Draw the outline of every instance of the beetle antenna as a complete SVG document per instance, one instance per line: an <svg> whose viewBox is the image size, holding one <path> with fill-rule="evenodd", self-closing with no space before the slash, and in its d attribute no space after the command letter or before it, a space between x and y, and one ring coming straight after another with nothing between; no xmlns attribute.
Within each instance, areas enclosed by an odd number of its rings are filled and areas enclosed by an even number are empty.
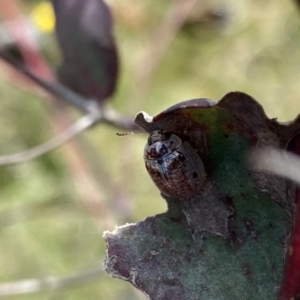
<svg viewBox="0 0 300 300"><path fill-rule="evenodd" d="M147 132L128 132L124 133L115 133L119 136L125 136L129 135L142 134L147 134Z"/></svg>

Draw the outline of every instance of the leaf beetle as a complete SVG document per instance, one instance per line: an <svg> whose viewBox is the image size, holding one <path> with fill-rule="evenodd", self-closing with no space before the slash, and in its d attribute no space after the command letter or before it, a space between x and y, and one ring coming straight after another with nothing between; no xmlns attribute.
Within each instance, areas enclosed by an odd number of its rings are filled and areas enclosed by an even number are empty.
<svg viewBox="0 0 300 300"><path fill-rule="evenodd" d="M179 199L188 199L199 193L206 177L203 163L196 150L192 147L188 141L183 141L178 135L169 132L153 131L149 137L144 152L145 165L148 172L153 181L162 193L168 196Z"/></svg>

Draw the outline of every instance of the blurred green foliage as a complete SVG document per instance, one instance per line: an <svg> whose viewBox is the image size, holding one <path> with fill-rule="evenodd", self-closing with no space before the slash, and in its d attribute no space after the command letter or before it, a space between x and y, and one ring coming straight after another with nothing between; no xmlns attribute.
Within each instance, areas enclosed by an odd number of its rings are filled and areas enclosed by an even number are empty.
<svg viewBox="0 0 300 300"><path fill-rule="evenodd" d="M112 0L107 2L111 5L115 18L116 37L121 59L121 70L118 90L111 104L118 111L133 118L138 111L143 110L153 115L180 101L201 97L220 99L226 92L238 90L246 92L255 98L263 105L268 116L284 121L293 119L300 111L299 97L300 93L300 13L293 1L245 1L199 1L191 23L187 21L170 46L149 83L149 88L141 92L136 70L143 63L151 64L151 56L143 60L153 32L157 29L173 2L169 0L155 5L149 0ZM76 193L70 170L65 161L65 147L27 163L0 168L0 283L9 282L30 278L44 278L48 276L67 276L101 263L105 255L105 247L101 231L115 228L98 228ZM146 173L142 156L146 135L119 137L115 135L121 130L100 124L78 139L99 183L99 190L104 199L104 205L116 225L142 220L146 217L166 210L166 205ZM50 112L45 100L5 81L5 74L1 71L0 92L1 97L0 114L0 151L2 155L23 151L46 140L53 135L50 125ZM99 280L59 291L15 296L11 299L117 299L147 299L126 282L112 279L105 273ZM53 36L46 35L40 37L42 50L54 68L58 64L58 53ZM217 22L202 19L203 11L211 9L220 12L223 18ZM40 1L23 0L22 4L27 12ZM119 199L113 198L118 190Z"/></svg>

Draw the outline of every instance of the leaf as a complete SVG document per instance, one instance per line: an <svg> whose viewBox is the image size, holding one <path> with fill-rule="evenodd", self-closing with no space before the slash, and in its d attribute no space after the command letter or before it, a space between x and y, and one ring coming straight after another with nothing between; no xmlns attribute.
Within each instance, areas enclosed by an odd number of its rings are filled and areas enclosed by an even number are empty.
<svg viewBox="0 0 300 300"><path fill-rule="evenodd" d="M168 211L163 214L148 218L142 222L119 227L112 233L106 232L107 252L105 268L112 276L129 281L152 299L202 299L206 300L227 299L254 299L258 300L276 299L282 281L288 238L292 228L296 208L294 202L295 185L282 178L252 170L245 161L250 149L271 146L283 149L290 139L300 128L299 121L287 125L281 124L267 118L261 106L253 98L243 93L233 92L224 96L218 104L206 99L200 99L180 103L170 108L153 118L144 113L139 113L136 118L136 123L150 133L154 131L169 131L189 141L203 161L207 175L206 182L198 193L189 199L181 200L162 195L168 203Z"/></svg>
<svg viewBox="0 0 300 300"><path fill-rule="evenodd" d="M111 14L106 4L101 0L52 0L56 18L56 32L58 41L62 52L63 60L62 64L58 72L58 76L61 82L76 92L87 98L94 98L100 102L112 95L116 87L118 71L118 60L116 47L112 28L113 24Z"/></svg>

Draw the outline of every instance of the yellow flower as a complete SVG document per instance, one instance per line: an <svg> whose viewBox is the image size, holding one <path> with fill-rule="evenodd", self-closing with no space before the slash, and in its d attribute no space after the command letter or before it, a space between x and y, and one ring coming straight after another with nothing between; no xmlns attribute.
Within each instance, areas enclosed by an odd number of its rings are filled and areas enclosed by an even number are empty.
<svg viewBox="0 0 300 300"><path fill-rule="evenodd" d="M54 30L55 24L55 17L54 13L53 8L50 2L42 2L37 5L34 8L31 13L31 19L36 27L43 32L48 33L52 32Z"/></svg>

